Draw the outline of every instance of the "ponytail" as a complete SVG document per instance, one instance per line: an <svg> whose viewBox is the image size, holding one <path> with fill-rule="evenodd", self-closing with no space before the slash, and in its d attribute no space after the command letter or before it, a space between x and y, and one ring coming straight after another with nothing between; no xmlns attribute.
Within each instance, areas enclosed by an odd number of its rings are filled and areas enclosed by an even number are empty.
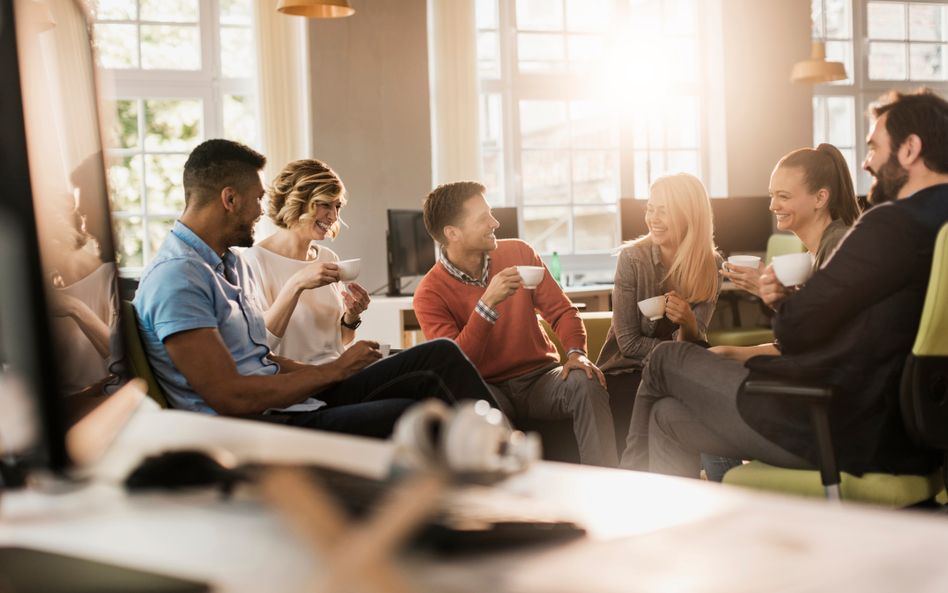
<svg viewBox="0 0 948 593"><path fill-rule="evenodd" d="M846 226L852 226L862 212L855 193L853 182L847 162L838 148L831 144L822 143L817 147L817 151L829 156L836 168L835 183L835 188L830 189L830 195L828 207L833 220L841 219ZM814 185L811 181L809 189L811 193L820 189L812 187Z"/></svg>

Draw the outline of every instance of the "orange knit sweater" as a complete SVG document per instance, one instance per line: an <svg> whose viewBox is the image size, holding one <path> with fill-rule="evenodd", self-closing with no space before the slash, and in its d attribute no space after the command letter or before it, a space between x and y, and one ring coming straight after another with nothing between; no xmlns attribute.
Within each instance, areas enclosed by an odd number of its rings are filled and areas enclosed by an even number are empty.
<svg viewBox="0 0 948 593"><path fill-rule="evenodd" d="M488 383L495 383L518 376L559 360L556 350L537 320L536 311L549 323L567 352L573 348L586 349L586 333L577 311L547 270L541 283L533 290L521 288L497 306L498 320L494 325L476 313L475 306L487 289L466 284L452 277L440 260L427 274L415 292L414 309L426 339L447 338L455 340ZM544 265L534 250L525 242L511 239L498 241L498 248L490 253L491 259L488 275L488 284L497 272L516 265Z"/></svg>

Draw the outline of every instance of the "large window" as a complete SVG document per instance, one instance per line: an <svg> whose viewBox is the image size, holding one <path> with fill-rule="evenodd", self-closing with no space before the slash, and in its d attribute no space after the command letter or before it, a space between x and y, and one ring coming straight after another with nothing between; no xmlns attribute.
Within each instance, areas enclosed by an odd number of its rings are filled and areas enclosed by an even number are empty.
<svg viewBox="0 0 948 593"><path fill-rule="evenodd" d="M119 265L123 274L136 275L150 261L176 218L184 211L183 166L189 152L205 138L225 137L256 147L258 136L252 0L99 0L91 5L97 59L107 78L102 92L105 98L106 146L110 192L118 237Z"/></svg>
<svg viewBox="0 0 948 593"><path fill-rule="evenodd" d="M834 83L816 85L814 93L814 142L831 142L841 149L854 173L858 193L866 194L871 183L871 177L859 167L866 154L864 139L870 125L865 115L868 108L888 89L911 90L925 85L948 95L948 2L924 0L901 2L858 0L811 0L814 39L827 41L827 59L845 62L849 79Z"/></svg>
<svg viewBox="0 0 948 593"><path fill-rule="evenodd" d="M646 198L650 181L667 172L690 172L707 182L707 160L703 155L703 87L701 11L696 0L477 0L478 60L481 85L480 105L483 179L488 188L488 200L495 206L517 206L521 218L521 236L543 254L556 251L562 254L608 252L620 243L617 203L620 197Z"/></svg>

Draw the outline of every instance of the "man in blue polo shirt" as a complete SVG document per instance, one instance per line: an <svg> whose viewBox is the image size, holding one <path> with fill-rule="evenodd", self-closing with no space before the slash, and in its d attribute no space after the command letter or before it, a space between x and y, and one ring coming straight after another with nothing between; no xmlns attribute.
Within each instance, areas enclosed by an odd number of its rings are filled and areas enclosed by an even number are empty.
<svg viewBox="0 0 948 593"><path fill-rule="evenodd" d="M416 400L434 397L454 404L460 398L484 399L496 405L485 383L459 348L450 340L434 340L383 360L377 343L363 340L352 345L336 360L319 366L308 365L273 355L269 349L262 309L255 295L253 274L235 247L252 247L254 226L262 214L264 156L243 145L221 139L205 141L192 152L184 167L185 211L168 234L151 263L144 270L133 305L144 346L156 376L173 407L202 413L231 415L258 414L271 410L287 411L288 424L386 438L399 415Z"/></svg>

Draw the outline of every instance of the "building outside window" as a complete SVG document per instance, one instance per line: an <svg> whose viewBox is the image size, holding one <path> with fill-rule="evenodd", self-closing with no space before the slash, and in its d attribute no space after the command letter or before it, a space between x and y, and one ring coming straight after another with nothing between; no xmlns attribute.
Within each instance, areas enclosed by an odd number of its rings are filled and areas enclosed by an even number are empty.
<svg viewBox="0 0 948 593"><path fill-rule="evenodd" d="M707 159L702 150L705 131L703 113L702 8L696 0L477 0L478 58L481 88L480 107L483 180L488 187L487 200L494 206L517 206L520 220L520 236L542 253L578 254L611 252L620 242L617 206L619 197L646 199L650 182L666 172L689 172L708 182Z"/></svg>
<svg viewBox="0 0 948 593"><path fill-rule="evenodd" d="M864 139L871 125L865 114L884 92L892 88L907 91L926 86L948 95L948 3L925 0L901 2L858 0L811 0L814 40L826 40L828 60L844 62L849 76L848 80L815 86L813 103L814 113L814 143L829 142L839 147L853 171L858 194L866 194L871 184L871 176L860 169L866 153Z"/></svg>
<svg viewBox="0 0 948 593"><path fill-rule="evenodd" d="M103 94L107 169L118 245L119 267L123 275L137 276L151 259L174 222L184 210L183 166L191 150L207 138L229 138L256 148L259 136L258 125L252 0L100 0L89 2L97 61L104 74Z"/></svg>

